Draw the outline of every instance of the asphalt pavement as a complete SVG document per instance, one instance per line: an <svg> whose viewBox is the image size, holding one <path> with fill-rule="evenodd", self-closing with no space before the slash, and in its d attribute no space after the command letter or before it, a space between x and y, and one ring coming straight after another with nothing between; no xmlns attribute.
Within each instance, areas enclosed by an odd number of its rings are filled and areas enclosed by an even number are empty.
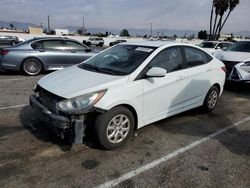
<svg viewBox="0 0 250 188"><path fill-rule="evenodd" d="M28 99L36 82L44 75L29 77L13 73L0 73L0 187L94 187L98 186L105 187L155 187L250 187L250 92L249 88L226 89L221 97L215 110L209 114L204 114L198 108L147 126L135 132L126 144L117 150L109 151L101 149L91 138L85 139L83 144L78 145L70 144L56 137L54 133L36 120L32 111L28 105Z"/></svg>

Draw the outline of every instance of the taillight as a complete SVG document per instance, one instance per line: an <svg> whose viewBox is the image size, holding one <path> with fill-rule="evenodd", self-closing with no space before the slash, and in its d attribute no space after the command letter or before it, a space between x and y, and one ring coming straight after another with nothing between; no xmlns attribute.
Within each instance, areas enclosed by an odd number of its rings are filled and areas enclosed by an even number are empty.
<svg viewBox="0 0 250 188"><path fill-rule="evenodd" d="M226 72L226 66L222 66L224 67L221 67L221 70L225 72Z"/></svg>
<svg viewBox="0 0 250 188"><path fill-rule="evenodd" d="M7 50L1 50L1 54L2 56L7 55L9 51Z"/></svg>

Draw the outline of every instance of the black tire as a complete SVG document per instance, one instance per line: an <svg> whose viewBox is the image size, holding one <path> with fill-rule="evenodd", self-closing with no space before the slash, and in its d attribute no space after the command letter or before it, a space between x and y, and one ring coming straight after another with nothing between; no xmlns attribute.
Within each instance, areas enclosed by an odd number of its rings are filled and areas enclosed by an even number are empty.
<svg viewBox="0 0 250 188"><path fill-rule="evenodd" d="M212 111L213 111L213 110L215 107L217 103L219 96L219 91L217 87L216 86L212 86L208 92L204 101L202 108L204 112L208 112L208 113Z"/></svg>
<svg viewBox="0 0 250 188"><path fill-rule="evenodd" d="M101 43L103 42L99 43L98 47L99 45L99 47L103 47L103 43Z"/></svg>
<svg viewBox="0 0 250 188"><path fill-rule="evenodd" d="M87 46L91 46L91 42L87 42L86 44Z"/></svg>
<svg viewBox="0 0 250 188"><path fill-rule="evenodd" d="M124 107L120 106L118 106L98 116L95 122L95 130L97 137L98 140L101 146L106 149L114 149L119 147L123 145L128 139L134 129L134 119L133 115L130 110ZM122 134L124 137L123 139L121 136ZM108 129L109 126L109 131ZM107 136L109 135L110 137ZM113 135L112 137L110 136Z"/></svg>
<svg viewBox="0 0 250 188"><path fill-rule="evenodd" d="M29 58L25 60L22 64L22 70L26 75L33 76L40 74L43 70L43 66L40 60L39 60L35 58Z"/></svg>
<svg viewBox="0 0 250 188"><path fill-rule="evenodd" d="M14 41L14 40L9 43L13 46L15 46L17 43L17 41Z"/></svg>

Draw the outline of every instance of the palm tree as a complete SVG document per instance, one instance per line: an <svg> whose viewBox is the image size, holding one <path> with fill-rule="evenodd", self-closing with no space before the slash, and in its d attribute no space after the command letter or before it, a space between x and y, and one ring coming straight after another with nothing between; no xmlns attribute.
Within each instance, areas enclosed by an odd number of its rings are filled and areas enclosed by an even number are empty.
<svg viewBox="0 0 250 188"><path fill-rule="evenodd" d="M218 34L220 34L222 29L224 26L227 20L231 13L240 2L240 0L229 0L229 10L227 15L224 21L223 20L223 24L220 26Z"/></svg>
<svg viewBox="0 0 250 188"><path fill-rule="evenodd" d="M231 13L240 2L240 0L213 0L211 13L210 20L210 40L217 40L219 35L220 35L221 31L229 17ZM225 19L223 21L223 17L227 11L227 15ZM213 13L215 13L214 23L212 23L213 19ZM213 24L213 28L212 30L212 26ZM219 22L218 20L219 17Z"/></svg>
<svg viewBox="0 0 250 188"><path fill-rule="evenodd" d="M210 25L209 36L209 40L211 40L212 32L212 25L213 21L214 7L214 2L217 0L213 0L211 11L210 20Z"/></svg>
<svg viewBox="0 0 250 188"><path fill-rule="evenodd" d="M212 36L211 39L213 40L214 39L216 24L217 26L217 21L220 10L220 6L219 5L221 0L213 0L213 4L215 11L215 19L213 28L212 32Z"/></svg>
<svg viewBox="0 0 250 188"><path fill-rule="evenodd" d="M218 38L220 33L218 33L218 32L220 28L222 23L223 17L226 11L228 10L229 6L229 0L220 0L218 6L218 10L220 18L215 31L214 32L214 36L217 41Z"/></svg>

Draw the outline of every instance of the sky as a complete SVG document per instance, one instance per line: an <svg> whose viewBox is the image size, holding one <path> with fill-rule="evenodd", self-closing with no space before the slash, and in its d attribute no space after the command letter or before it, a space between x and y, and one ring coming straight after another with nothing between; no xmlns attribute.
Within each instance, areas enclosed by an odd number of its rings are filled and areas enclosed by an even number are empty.
<svg viewBox="0 0 250 188"><path fill-rule="evenodd" d="M43 23L43 25L47 25L47 15L50 15L50 19L52 28L62 28L66 26L82 26L83 15L85 19L85 26L91 28L110 28L114 29L133 28L141 29L150 28L150 23L154 24L152 28L163 29L200 30L204 29L209 30L209 22L212 0L67 0L0 0L0 21L9 21L28 22L38 24ZM223 31L227 33L243 31L250 31L250 23L249 19L250 5L250 0L240 0L240 3L232 13Z"/></svg>

